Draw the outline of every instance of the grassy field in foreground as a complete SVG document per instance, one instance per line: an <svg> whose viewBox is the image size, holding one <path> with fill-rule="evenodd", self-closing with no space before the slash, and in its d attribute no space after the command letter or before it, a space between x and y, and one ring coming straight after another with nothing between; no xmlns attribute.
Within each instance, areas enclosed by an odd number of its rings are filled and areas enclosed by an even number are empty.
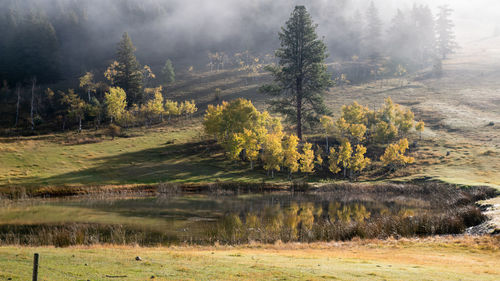
<svg viewBox="0 0 500 281"><path fill-rule="evenodd" d="M152 280L195 280L351 280L355 279L374 280L497 280L500 276L500 242L498 237L464 237L458 238L445 237L415 240L362 241L339 243L297 244L258 245L230 247L219 246L211 247L191 247L149 248L110 246L63 248L36 248L0 247L0 280L29 280L31 275L33 253L40 253L40 280ZM135 256L140 256L143 261L136 261Z"/></svg>

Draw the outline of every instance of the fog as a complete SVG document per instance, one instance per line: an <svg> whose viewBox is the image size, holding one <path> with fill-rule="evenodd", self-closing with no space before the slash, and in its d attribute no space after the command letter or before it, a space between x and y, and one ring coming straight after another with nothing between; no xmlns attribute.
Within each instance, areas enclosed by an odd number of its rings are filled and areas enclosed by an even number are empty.
<svg viewBox="0 0 500 281"><path fill-rule="evenodd" d="M474 1L466 0L425 0L421 1L403 0L383 0L379 2L386 2L393 7L399 7L404 6L408 8L414 3L421 3L429 5L435 15L438 6L447 5L451 7L454 11L452 18L456 26L457 41L462 45L472 41L492 36L497 31L500 29L500 1L494 0L478 0ZM375 2L379 4L378 0Z"/></svg>
<svg viewBox="0 0 500 281"><path fill-rule="evenodd" d="M109 63L113 56L116 44L124 32L128 32L137 48L137 56L141 62L153 66L161 64L168 57L179 63L189 63L206 57L207 52L224 51L230 53L247 50L257 53L271 53L279 46L278 33L296 4L305 5L309 10L315 22L319 25L318 32L327 42L332 59L343 57L351 57L349 51L353 48L346 39L349 35L347 29L351 28L354 21L362 24L371 0L255 0L247 1L225 0L124 0L120 1L106 0L2 0L0 4L0 12L7 13L14 11L18 14L36 12L45 14L55 27L65 62L75 75L89 69L100 68ZM398 10L408 11L416 4L427 4L435 17L439 5L448 4L454 11L452 16L456 27L457 42L461 45L471 41L491 36L496 32L500 34L500 21L496 12L500 10L500 1L490 0L469 1L465 0L374 0L383 23L382 35L386 37L390 22Z"/></svg>
<svg viewBox="0 0 500 281"><path fill-rule="evenodd" d="M190 68L200 72L210 70L209 53L225 52L223 67L228 68L259 61L257 69L261 69L261 63L273 62L272 54L280 45L278 34L296 5L305 5L318 27L317 33L326 43L329 55L326 61L333 80L344 74L350 83L362 83L378 78L383 69L386 76L404 68L407 73L423 72L440 68L442 59L453 53L456 44L441 44L436 40L435 21L440 5L448 5L453 11L451 18L455 26L454 31L460 52L468 46L479 46L473 42L480 40L486 44L493 44L496 40L481 40L487 38L500 35L500 0L373 0L380 21L374 16L368 16L372 0L174 0L0 0L0 81L7 92L16 85L30 86L35 76L38 84L56 89L79 88L78 78L87 72L93 72L96 81L105 81L104 71L116 58L117 45L125 32L129 34L137 50L135 54L141 66L149 65L154 73L159 74L167 59L171 60L178 75L183 78ZM14 107L16 100L13 91L3 97ZM244 62L237 60L243 57L234 55L242 52L249 54ZM492 58L491 53L483 52L487 60ZM367 26L378 26L374 30Z"/></svg>

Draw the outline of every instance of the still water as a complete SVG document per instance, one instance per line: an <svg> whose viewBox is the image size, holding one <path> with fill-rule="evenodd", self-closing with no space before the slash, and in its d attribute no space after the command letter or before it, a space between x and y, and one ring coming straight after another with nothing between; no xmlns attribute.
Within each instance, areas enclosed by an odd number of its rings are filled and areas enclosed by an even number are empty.
<svg viewBox="0 0 500 281"><path fill-rule="evenodd" d="M273 193L216 195L198 194L104 196L90 196L55 199L35 199L12 201L3 201L0 210L0 244L28 244L33 245L52 244L60 246L80 244L108 243L149 245L179 243L244 243L255 241L271 243L277 241L317 241L346 240L354 238L385 238L391 236L416 236L464 232L466 227L480 223L485 218L473 204L458 204L452 200L435 200L430 196L419 194L404 196L400 194L354 193L334 191L302 193L280 192Z"/></svg>

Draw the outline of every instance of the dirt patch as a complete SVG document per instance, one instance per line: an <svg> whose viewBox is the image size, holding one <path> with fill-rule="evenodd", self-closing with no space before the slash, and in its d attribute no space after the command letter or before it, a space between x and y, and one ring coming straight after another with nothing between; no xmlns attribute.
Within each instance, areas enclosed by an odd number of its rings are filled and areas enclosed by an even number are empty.
<svg viewBox="0 0 500 281"><path fill-rule="evenodd" d="M489 220L480 225L476 227L471 228L470 233L489 234L500 234L500 197L496 197L491 199L480 201L479 204L483 209L483 213L489 218Z"/></svg>

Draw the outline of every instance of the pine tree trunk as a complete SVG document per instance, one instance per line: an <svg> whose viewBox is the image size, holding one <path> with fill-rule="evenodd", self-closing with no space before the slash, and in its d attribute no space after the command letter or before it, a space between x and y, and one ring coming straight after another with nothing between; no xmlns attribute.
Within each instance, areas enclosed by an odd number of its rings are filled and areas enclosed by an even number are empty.
<svg viewBox="0 0 500 281"><path fill-rule="evenodd" d="M300 139L298 140L302 140L302 80L299 78L298 77L296 81L297 91L297 137Z"/></svg>
<svg viewBox="0 0 500 281"><path fill-rule="evenodd" d="M34 93L36 84L36 80L35 76L32 80L31 98L31 108L30 112L31 124L32 128L31 128L33 131L35 126L34 121Z"/></svg>
<svg viewBox="0 0 500 281"><path fill-rule="evenodd" d="M20 95L21 87L18 83L16 91L17 92L17 96L16 113L15 126L13 127L17 127L18 125L19 115L20 99Z"/></svg>

